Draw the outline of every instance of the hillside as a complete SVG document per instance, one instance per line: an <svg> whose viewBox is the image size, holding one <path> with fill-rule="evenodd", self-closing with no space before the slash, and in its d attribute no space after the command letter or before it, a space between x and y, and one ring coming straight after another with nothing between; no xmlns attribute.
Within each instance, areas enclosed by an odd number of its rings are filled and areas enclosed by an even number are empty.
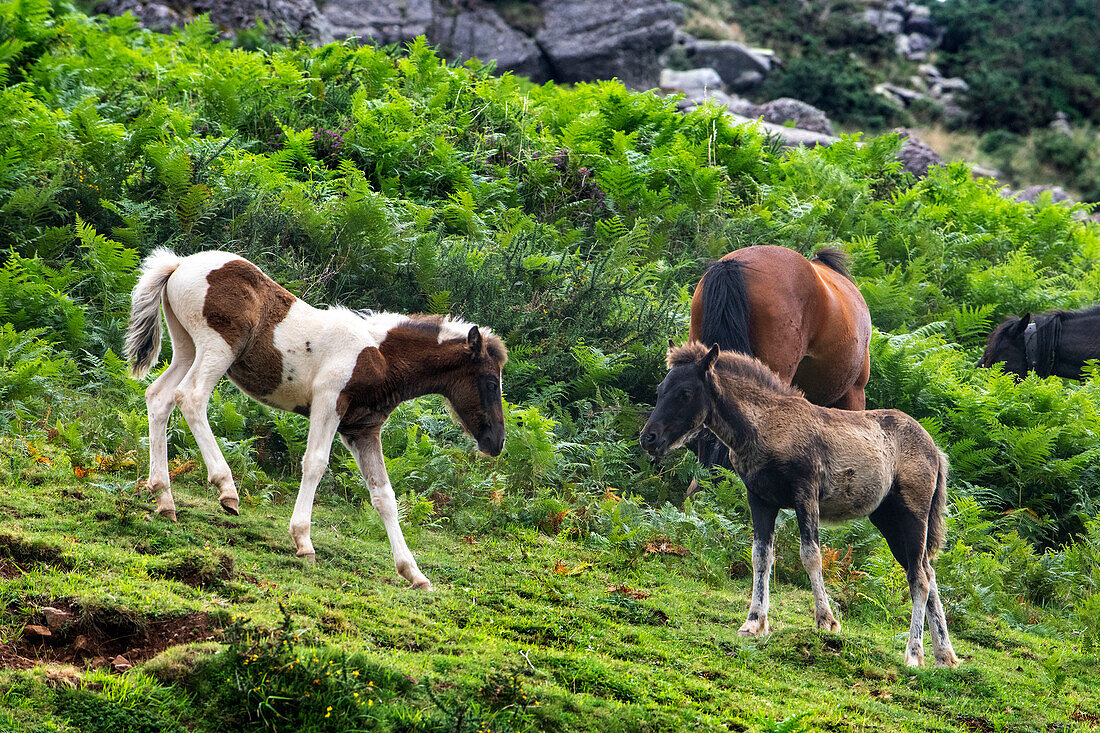
<svg viewBox="0 0 1100 733"><path fill-rule="evenodd" d="M713 106L682 114L674 101L611 82L535 85L477 63L447 64L421 39L402 47L226 42L203 17L168 36L146 32L131 18L93 18L44 0L0 4L0 240L0 632L0 730L212 730L233 719L246 729L298 730L297 714L317 730L648 729L812 730L894 725L951 730L1090 728L1100 716L1091 696L1100 639L1100 381L1022 380L974 367L990 329L1007 315L1081 306L1100 300L1100 231L1082 207L1014 202L958 163L916 178L899 168L897 136L845 138L828 148L786 150L751 127L735 127ZM808 255L825 244L846 249L875 324L868 406L900 408L919 418L952 460L948 541L936 571L963 664L958 670L902 670L899 641L909 610L903 579L882 539L864 522L825 530L830 587L845 623L840 636L812 632L792 521L780 531L776 634L753 642L735 638L747 602L748 514L741 482L730 474L710 481L686 452L651 463L636 440L662 374L666 340L685 338L688 297L709 259L749 244L781 244ZM456 314L495 329L511 350L504 376L508 443L499 459L478 458L439 400L410 402L391 417L382 440L410 540L438 591L417 595L398 582L360 475L338 446L318 495L315 569L295 559L285 527L300 474L307 420L261 407L224 382L212 397L209 421L242 491L242 517L217 515L193 438L177 414L169 425L169 453L181 508L179 526L148 515L145 390L119 358L136 267L158 245L184 254L218 247L243 254L311 304ZM683 500L691 478L704 478L705 493ZM59 661L93 669L48 666L26 671L35 661ZM147 661L175 642L199 643Z"/></svg>

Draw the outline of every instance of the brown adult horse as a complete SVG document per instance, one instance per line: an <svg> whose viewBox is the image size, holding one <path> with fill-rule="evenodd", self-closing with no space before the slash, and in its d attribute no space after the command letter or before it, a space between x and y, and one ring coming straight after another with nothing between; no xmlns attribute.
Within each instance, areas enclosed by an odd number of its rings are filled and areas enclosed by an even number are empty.
<svg viewBox="0 0 1100 733"><path fill-rule="evenodd" d="M847 257L842 251L830 248L819 251L811 261L793 250L778 246L762 245L735 250L711 266L698 285L692 297L689 340L758 357L786 383L795 385L816 405L863 411L870 366L869 347L871 321L867 305L847 270ZM703 464L729 467L728 452L708 431L698 439L694 448Z"/></svg>

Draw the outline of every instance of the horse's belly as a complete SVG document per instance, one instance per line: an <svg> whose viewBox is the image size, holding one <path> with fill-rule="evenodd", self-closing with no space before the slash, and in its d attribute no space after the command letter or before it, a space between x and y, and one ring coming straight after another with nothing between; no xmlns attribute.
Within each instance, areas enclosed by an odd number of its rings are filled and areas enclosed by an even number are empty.
<svg viewBox="0 0 1100 733"><path fill-rule="evenodd" d="M891 483L886 478L884 471L874 469L862 471L855 469L848 469L831 476L830 485L819 498L819 516L823 522L839 522L851 519L865 517L872 513L879 505L888 492Z"/></svg>

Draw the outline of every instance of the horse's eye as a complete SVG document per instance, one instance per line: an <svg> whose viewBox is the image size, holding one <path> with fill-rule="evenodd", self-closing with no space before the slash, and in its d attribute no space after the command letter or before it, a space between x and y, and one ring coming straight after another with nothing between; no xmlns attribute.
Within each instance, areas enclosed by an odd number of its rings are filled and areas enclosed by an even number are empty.
<svg viewBox="0 0 1100 733"><path fill-rule="evenodd" d="M680 398L685 399L689 399L693 396L693 392L689 387L684 389L680 390L679 394Z"/></svg>

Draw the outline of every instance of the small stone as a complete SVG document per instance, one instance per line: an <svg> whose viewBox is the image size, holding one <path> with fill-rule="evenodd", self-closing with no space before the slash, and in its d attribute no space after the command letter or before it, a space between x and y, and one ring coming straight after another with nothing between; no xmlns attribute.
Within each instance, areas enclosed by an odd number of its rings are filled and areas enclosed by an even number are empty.
<svg viewBox="0 0 1100 733"><path fill-rule="evenodd" d="M120 654L113 659L111 663L115 670L121 672L132 668L133 664L122 655Z"/></svg>
<svg viewBox="0 0 1100 733"><path fill-rule="evenodd" d="M60 630L64 625L72 620L73 616L71 612L51 607L43 607L41 610L45 617L47 626L50 630L55 632Z"/></svg>
<svg viewBox="0 0 1100 733"><path fill-rule="evenodd" d="M33 625L29 624L24 627L24 635L30 637L38 637L43 639L51 637L52 633L48 628L40 625Z"/></svg>

